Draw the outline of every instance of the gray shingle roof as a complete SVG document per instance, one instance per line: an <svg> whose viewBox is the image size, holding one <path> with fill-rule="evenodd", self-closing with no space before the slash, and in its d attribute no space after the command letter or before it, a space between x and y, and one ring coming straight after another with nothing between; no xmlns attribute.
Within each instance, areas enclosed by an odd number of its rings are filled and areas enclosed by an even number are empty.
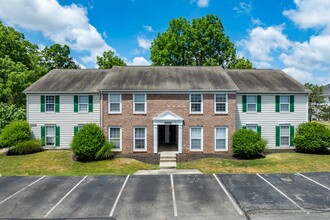
<svg viewBox="0 0 330 220"><path fill-rule="evenodd" d="M110 70L98 69L89 70L87 69L56 69L51 71L40 79L31 85L31 86L24 90L25 93L55 92L68 92L66 93L75 92L97 92L100 84Z"/></svg>
<svg viewBox="0 0 330 220"><path fill-rule="evenodd" d="M241 92L292 92L309 93L308 89L300 83L282 71L281 70L265 69L237 69L231 70L227 69L225 70L239 88Z"/></svg>
<svg viewBox="0 0 330 220"><path fill-rule="evenodd" d="M324 86L323 95L330 96L330 84L328 84Z"/></svg>
<svg viewBox="0 0 330 220"><path fill-rule="evenodd" d="M178 66L135 66L119 67L113 67L100 86L99 90L123 90L128 91L132 90L149 91L180 91L203 90L207 91L214 90L228 90L237 91L238 89L233 81L221 67L194 67L184 66L186 67Z"/></svg>

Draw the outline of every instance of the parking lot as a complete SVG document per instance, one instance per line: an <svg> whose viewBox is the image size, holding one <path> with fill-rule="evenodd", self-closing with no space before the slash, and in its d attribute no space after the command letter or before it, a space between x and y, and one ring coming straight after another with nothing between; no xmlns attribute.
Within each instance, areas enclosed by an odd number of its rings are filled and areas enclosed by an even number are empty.
<svg viewBox="0 0 330 220"><path fill-rule="evenodd" d="M330 219L330 173L308 173L298 174L251 174L229 175L178 175L157 175L97 176L68 177L56 176L1 177L0 178L0 218L27 218L31 219L42 218L86 218L139 219L270 219L299 219L303 218L312 219Z"/></svg>

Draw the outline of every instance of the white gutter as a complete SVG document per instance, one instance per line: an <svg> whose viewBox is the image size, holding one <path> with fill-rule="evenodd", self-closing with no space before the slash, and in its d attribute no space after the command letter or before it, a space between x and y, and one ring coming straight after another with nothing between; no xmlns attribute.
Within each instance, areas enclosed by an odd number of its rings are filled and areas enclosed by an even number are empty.
<svg viewBox="0 0 330 220"><path fill-rule="evenodd" d="M100 104L101 102L100 111L100 125L103 132L103 94L101 90L100 95L101 100Z"/></svg>

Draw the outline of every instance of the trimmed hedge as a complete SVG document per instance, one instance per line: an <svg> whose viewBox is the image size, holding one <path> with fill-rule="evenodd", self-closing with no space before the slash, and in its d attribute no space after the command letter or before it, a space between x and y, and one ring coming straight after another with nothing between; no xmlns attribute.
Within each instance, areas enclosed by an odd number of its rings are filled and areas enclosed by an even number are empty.
<svg viewBox="0 0 330 220"><path fill-rule="evenodd" d="M16 146L11 148L8 153L10 155L20 155L29 154L41 151L41 141L39 140L27 140L29 141L24 141L16 144Z"/></svg>
<svg viewBox="0 0 330 220"><path fill-rule="evenodd" d="M2 131L1 136L0 138L2 147L10 147L14 146L18 143L24 141L30 140L31 129L29 123L26 121L15 121L11 123L5 126L5 127Z"/></svg>
<svg viewBox="0 0 330 220"><path fill-rule="evenodd" d="M293 143L296 148L297 151L307 153L314 153L325 152L330 146L330 131L326 126L316 122L305 122L307 123L303 123L298 126L297 131L294 138L293 139Z"/></svg>
<svg viewBox="0 0 330 220"><path fill-rule="evenodd" d="M112 142L108 143L109 142L105 142L101 149L96 153L96 159L107 159L112 158L113 154L112 155L112 150L114 146Z"/></svg>
<svg viewBox="0 0 330 220"><path fill-rule="evenodd" d="M245 129L239 129L234 133L232 142L233 148L233 152L236 157L248 159L257 157L261 155L265 149L267 142L261 138L261 137L258 133L251 130Z"/></svg>
<svg viewBox="0 0 330 220"><path fill-rule="evenodd" d="M105 142L105 138L101 129L98 125L94 124L86 124L78 131L74 137L72 142L71 143L71 149L76 156L78 156L79 161L80 160L92 160L96 159L96 155L98 151L102 148Z"/></svg>

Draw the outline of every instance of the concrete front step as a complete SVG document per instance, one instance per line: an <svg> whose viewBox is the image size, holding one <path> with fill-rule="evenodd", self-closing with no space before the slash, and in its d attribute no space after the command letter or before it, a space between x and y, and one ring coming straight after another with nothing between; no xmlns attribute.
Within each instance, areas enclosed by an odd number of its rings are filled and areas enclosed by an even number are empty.
<svg viewBox="0 0 330 220"><path fill-rule="evenodd" d="M166 162L176 162L176 158L160 158L160 162L163 162L161 161Z"/></svg>
<svg viewBox="0 0 330 220"><path fill-rule="evenodd" d="M160 162L160 169L175 169L176 167L176 162Z"/></svg>

